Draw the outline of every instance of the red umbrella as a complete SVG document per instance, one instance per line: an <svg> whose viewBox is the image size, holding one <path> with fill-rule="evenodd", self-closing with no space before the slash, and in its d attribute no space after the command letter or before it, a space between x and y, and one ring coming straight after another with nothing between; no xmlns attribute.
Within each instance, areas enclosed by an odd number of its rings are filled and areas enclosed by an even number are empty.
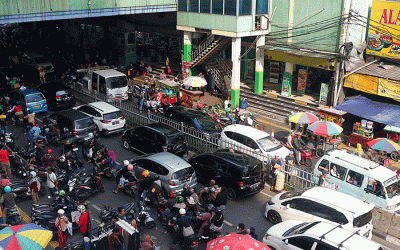
<svg viewBox="0 0 400 250"><path fill-rule="evenodd" d="M270 248L263 243L259 241L256 240L249 235L241 235L233 233L231 233L225 236L221 237L220 237L211 241L207 244L207 250L251 250L249 249L256 250L270 250Z"/></svg>

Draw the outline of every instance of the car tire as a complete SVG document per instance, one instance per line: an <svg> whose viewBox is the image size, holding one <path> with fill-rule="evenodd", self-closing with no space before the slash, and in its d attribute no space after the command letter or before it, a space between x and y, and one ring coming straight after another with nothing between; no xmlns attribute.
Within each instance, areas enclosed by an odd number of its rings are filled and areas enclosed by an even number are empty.
<svg viewBox="0 0 400 250"><path fill-rule="evenodd" d="M227 191L228 199L231 200L235 200L237 199L237 195L234 189L230 187L226 189L228 190Z"/></svg>
<svg viewBox="0 0 400 250"><path fill-rule="evenodd" d="M324 155L324 151L322 149L318 148L316 151L316 155L319 157L322 157Z"/></svg>
<svg viewBox="0 0 400 250"><path fill-rule="evenodd" d="M278 212L277 212L273 210L269 211L268 212L267 217L268 221L269 221L273 224L277 224L283 221L282 220L282 219Z"/></svg>
<svg viewBox="0 0 400 250"><path fill-rule="evenodd" d="M312 166L312 160L310 159L305 159L305 166L309 168Z"/></svg>
<svg viewBox="0 0 400 250"><path fill-rule="evenodd" d="M131 150L129 149L131 148L129 142L127 140L123 140L123 148L127 150Z"/></svg>

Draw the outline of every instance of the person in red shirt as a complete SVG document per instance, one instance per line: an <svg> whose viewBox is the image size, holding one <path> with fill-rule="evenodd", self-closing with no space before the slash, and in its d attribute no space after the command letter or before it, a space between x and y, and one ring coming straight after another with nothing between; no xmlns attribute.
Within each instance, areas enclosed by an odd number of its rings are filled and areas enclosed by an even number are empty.
<svg viewBox="0 0 400 250"><path fill-rule="evenodd" d="M80 231L83 237L88 237L88 224L89 216L84 205L79 205L78 208L78 210L81 214L78 222L76 219L77 219L76 217L74 218L77 223L79 226Z"/></svg>
<svg viewBox="0 0 400 250"><path fill-rule="evenodd" d="M29 186L31 193L32 199L35 204L39 203L39 197L38 193L40 188L40 182L38 178L37 176L36 178L36 172L32 171L30 173Z"/></svg>
<svg viewBox="0 0 400 250"><path fill-rule="evenodd" d="M11 168L8 156L9 156L9 153L4 145L1 147L0 154L0 164L2 168L6 173L9 180L11 177Z"/></svg>
<svg viewBox="0 0 400 250"><path fill-rule="evenodd" d="M18 105L16 105L12 108L12 112L14 113L13 119L12 120L14 124L15 124L15 123L17 116L21 115L25 115L23 113L22 107L21 106L17 104Z"/></svg>

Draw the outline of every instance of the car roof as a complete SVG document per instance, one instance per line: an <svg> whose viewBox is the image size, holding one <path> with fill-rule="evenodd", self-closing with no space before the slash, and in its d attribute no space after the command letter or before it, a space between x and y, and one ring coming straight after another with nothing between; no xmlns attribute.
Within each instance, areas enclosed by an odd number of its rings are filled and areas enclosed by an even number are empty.
<svg viewBox="0 0 400 250"><path fill-rule="evenodd" d="M145 127L148 127L158 131L162 133L167 136L177 134L181 134L181 132L179 130L175 129L172 127L162 123L153 123L145 125Z"/></svg>
<svg viewBox="0 0 400 250"><path fill-rule="evenodd" d="M89 116L77 110L71 109L67 109L69 110L64 110L57 113L67 117L72 118L74 120L78 120L87 118L91 118Z"/></svg>
<svg viewBox="0 0 400 250"><path fill-rule="evenodd" d="M354 197L329 188L319 187L318 186L309 189L302 193L301 196L318 200L346 210L354 213L355 217L359 215L364 214L372 210L374 206L373 204L363 201Z"/></svg>
<svg viewBox="0 0 400 250"><path fill-rule="evenodd" d="M262 162L257 159L256 158L239 151L231 149L221 149L223 150L218 150L213 152L202 154L204 155L208 155L217 157L225 161L230 162L240 167L243 167L253 165Z"/></svg>
<svg viewBox="0 0 400 250"><path fill-rule="evenodd" d="M105 70L98 70L93 72L98 73L96 74L100 75L106 78L109 77L120 76L124 76L126 75L116 70L112 69L107 69Z"/></svg>
<svg viewBox="0 0 400 250"><path fill-rule="evenodd" d="M173 107L169 108L171 112L172 111L179 113L183 115L186 115L192 117L196 117L202 118L207 117L202 112L192 109L186 107L182 107L178 106L180 107Z"/></svg>
<svg viewBox="0 0 400 250"><path fill-rule="evenodd" d="M360 173L371 177L380 181L385 181L397 175L391 170L379 164L359 156L352 154L347 153L347 151L341 150L336 149L327 153L324 157L334 159L338 162L338 164L344 167L349 168L350 165L355 167L349 169L354 170Z"/></svg>
<svg viewBox="0 0 400 250"><path fill-rule="evenodd" d="M174 171L187 168L187 167L191 167L191 165L183 159L171 153L167 152L159 152L161 153L157 153L145 156L144 158L149 159L158 163L166 167L170 170L174 170Z"/></svg>
<svg viewBox="0 0 400 250"><path fill-rule="evenodd" d="M250 126L248 126L237 124L232 124L234 125L229 125L224 128L223 131L223 132L230 131L239 133L250 137L256 140L257 140L270 136L268 133L254 128Z"/></svg>
<svg viewBox="0 0 400 250"><path fill-rule="evenodd" d="M86 105L91 106L101 111L106 113L119 111L120 109L117 108L105 102L100 101L98 102L94 102L86 104Z"/></svg>

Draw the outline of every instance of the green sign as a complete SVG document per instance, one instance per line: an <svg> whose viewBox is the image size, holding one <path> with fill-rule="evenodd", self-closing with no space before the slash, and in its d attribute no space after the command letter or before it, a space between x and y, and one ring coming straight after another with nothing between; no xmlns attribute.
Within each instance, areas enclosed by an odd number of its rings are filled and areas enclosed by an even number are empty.
<svg viewBox="0 0 400 250"><path fill-rule="evenodd" d="M292 74L288 72L284 72L283 77L282 84L282 88L281 95L283 96L287 96L287 97L291 96L292 86Z"/></svg>
<svg viewBox="0 0 400 250"><path fill-rule="evenodd" d="M329 84L325 83L321 83L321 87L319 101L319 106L326 106L327 104L327 100L329 89Z"/></svg>

